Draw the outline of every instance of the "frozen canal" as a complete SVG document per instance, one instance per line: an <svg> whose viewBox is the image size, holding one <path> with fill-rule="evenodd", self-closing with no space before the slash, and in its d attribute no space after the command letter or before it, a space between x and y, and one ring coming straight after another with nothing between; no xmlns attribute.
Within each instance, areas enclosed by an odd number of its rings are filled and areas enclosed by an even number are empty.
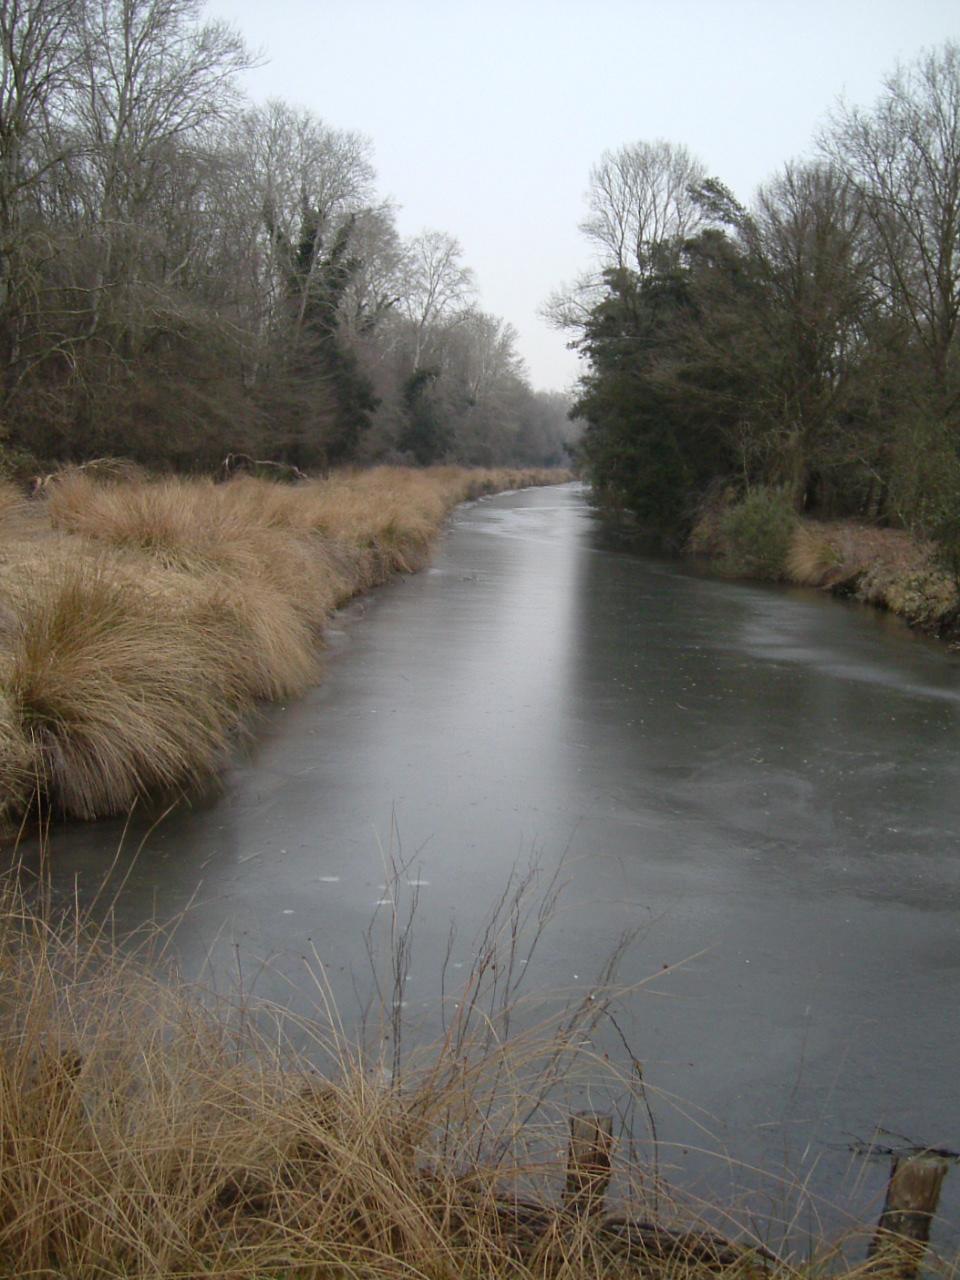
<svg viewBox="0 0 960 1280"><path fill-rule="evenodd" d="M337 624L324 683L300 703L270 710L218 793L166 817L130 867L145 821L134 821L115 874L129 876L116 910L122 926L188 911L175 941L185 970L199 973L209 957L223 987L237 956L254 990L302 1010L314 999L302 956L316 953L348 1024L371 991L364 935L384 891L383 854L400 849L419 893L405 1012L413 1039L439 1030L440 971L452 919L457 925L446 982L469 967L474 933L514 868L536 862L545 881L561 862L565 891L527 974L528 991L584 987L625 930L640 931L619 972L624 982L649 981L621 1005L620 1022L645 1070L665 1163L680 1184L729 1192L758 1180L734 1161L780 1171L869 1218L879 1205L886 1167L852 1159L846 1145L855 1139L960 1146L956 1077L960 972L960 666L886 617L804 592L703 578L685 568L610 547L577 486L504 495L460 509L430 571L383 588ZM121 823L53 830L51 857L57 888L91 895L120 840ZM960 1170L947 1179L939 1240L955 1241Z"/></svg>

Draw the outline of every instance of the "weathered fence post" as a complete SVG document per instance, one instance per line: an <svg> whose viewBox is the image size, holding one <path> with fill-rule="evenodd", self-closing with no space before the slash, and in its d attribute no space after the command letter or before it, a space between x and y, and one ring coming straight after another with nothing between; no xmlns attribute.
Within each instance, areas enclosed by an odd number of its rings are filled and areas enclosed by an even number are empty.
<svg viewBox="0 0 960 1280"><path fill-rule="evenodd" d="M921 1152L910 1156L897 1156L893 1158L884 1205L868 1254L876 1269L888 1270L903 1280L912 1280L916 1276L929 1239L931 1224L938 1205L941 1188L948 1166L947 1159L932 1152Z"/></svg>
<svg viewBox="0 0 960 1280"><path fill-rule="evenodd" d="M565 1210L583 1217L596 1215L602 1211L605 1194L611 1178L611 1164L613 1145L613 1116L606 1113L580 1112L572 1115L570 1121L570 1139L563 1206Z"/></svg>

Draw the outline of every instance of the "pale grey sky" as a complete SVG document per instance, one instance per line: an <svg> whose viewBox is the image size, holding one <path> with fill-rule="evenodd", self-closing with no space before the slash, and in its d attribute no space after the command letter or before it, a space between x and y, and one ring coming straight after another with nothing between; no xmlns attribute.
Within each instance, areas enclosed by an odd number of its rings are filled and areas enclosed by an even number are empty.
<svg viewBox="0 0 960 1280"><path fill-rule="evenodd" d="M246 79L255 100L277 97L311 109L332 126L361 131L374 142L379 192L396 200L401 234L437 227L456 236L479 280L482 306L514 323L534 386L564 389L576 377L576 358L536 314L546 295L588 262L588 251L577 229L590 167L605 149L641 139L683 142L743 201L786 160L808 151L816 128L841 92L854 102L872 104L884 73L928 47L960 37L958 0L743 0L463 0L210 0L208 13L232 22L267 60Z"/></svg>

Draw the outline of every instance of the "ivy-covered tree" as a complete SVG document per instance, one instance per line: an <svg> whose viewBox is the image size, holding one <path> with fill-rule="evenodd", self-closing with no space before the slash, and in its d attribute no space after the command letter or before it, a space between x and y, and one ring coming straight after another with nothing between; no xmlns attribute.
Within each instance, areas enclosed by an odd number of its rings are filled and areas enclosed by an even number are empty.
<svg viewBox="0 0 960 1280"><path fill-rule="evenodd" d="M406 419L397 441L397 447L401 452L410 454L421 467L440 461L445 457L452 443L452 433L443 421L442 410L432 391L440 376L439 369L419 367L405 381L402 391L402 401Z"/></svg>
<svg viewBox="0 0 960 1280"><path fill-rule="evenodd" d="M314 397L314 415L301 419L294 434L280 444L284 459L301 467L335 465L352 457L376 407L376 398L355 354L341 332L341 301L363 262L350 250L355 216L350 216L335 229L328 246L324 241L324 220L317 210L305 205L297 243L289 244L281 229L270 223L271 236L285 266L289 343L284 355L287 370L307 403Z"/></svg>

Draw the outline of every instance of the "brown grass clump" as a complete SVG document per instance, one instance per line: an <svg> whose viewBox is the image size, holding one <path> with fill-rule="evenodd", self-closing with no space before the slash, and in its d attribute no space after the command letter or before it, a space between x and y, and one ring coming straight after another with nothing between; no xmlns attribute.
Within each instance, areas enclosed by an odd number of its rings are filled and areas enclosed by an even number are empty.
<svg viewBox="0 0 960 1280"><path fill-rule="evenodd" d="M803 584L819 586L836 593L850 595L861 601L895 613L921 629L936 633L956 612L958 604L957 584L936 562L933 547L902 530L883 529L841 521L820 524L808 520L797 529L789 561L791 579Z"/></svg>
<svg viewBox="0 0 960 1280"><path fill-rule="evenodd" d="M244 705L244 689L231 674L220 635L198 624L186 629L176 616L144 607L146 598L115 577L108 565L81 561L34 582L19 611L19 634L10 657L6 685L10 707L32 751L43 788L65 812L88 818L128 809L138 797L192 781L212 770L221 761Z"/></svg>
<svg viewBox="0 0 960 1280"><path fill-rule="evenodd" d="M288 486L242 476L222 485L208 479L150 478L111 459L45 477L44 500L25 505L0 483L0 529L9 506L11 524L0 544L0 813L17 814L35 791L45 792L65 814L88 818L125 811L139 796L200 783L222 760L246 710L256 700L297 696L318 678L323 630L330 613L360 591L423 565L451 507L468 497L501 488L566 479L565 474L379 468Z"/></svg>
<svg viewBox="0 0 960 1280"><path fill-rule="evenodd" d="M423 565L438 530L449 511L461 500L458 486L443 482L435 483L428 473L406 472L397 468L380 468L323 484L308 499L312 528L337 541L351 545L366 553L369 572L382 578L396 571L411 572Z"/></svg>
<svg viewBox="0 0 960 1280"><path fill-rule="evenodd" d="M934 564L928 564L909 572L889 574L880 566L870 566L859 579L857 595L866 602L876 604L906 619L910 624L935 634L943 623L955 616L958 606L957 584L951 576Z"/></svg>
<svg viewBox="0 0 960 1280"><path fill-rule="evenodd" d="M270 700L298 696L319 678L318 635L309 618L290 594L263 577L245 578L229 575L218 578L212 575L204 582L201 596L190 608L186 618L189 627L220 636L225 642L225 657L234 679L249 697Z"/></svg>
<svg viewBox="0 0 960 1280"><path fill-rule="evenodd" d="M0 479L0 530L6 531L9 525L19 516L23 514L26 507L26 501L19 488L9 481Z"/></svg>
<svg viewBox="0 0 960 1280"><path fill-rule="evenodd" d="M793 532L785 566L788 579L798 585L821 586L827 577L840 567L841 559L840 553L827 537L820 533L808 523L798 523Z"/></svg>
<svg viewBox="0 0 960 1280"><path fill-rule="evenodd" d="M19 714L19 710L9 695L5 691L0 697L0 799L0 819L8 814L12 816L23 809L37 786L38 770L34 745L25 732Z"/></svg>
<svg viewBox="0 0 960 1280"><path fill-rule="evenodd" d="M82 471L73 471L55 479L49 490L48 510L54 527L120 548L152 554L163 564L190 567L214 567L234 554L248 528L242 519L232 519L222 500L219 487L210 480L167 479L103 484Z"/></svg>

